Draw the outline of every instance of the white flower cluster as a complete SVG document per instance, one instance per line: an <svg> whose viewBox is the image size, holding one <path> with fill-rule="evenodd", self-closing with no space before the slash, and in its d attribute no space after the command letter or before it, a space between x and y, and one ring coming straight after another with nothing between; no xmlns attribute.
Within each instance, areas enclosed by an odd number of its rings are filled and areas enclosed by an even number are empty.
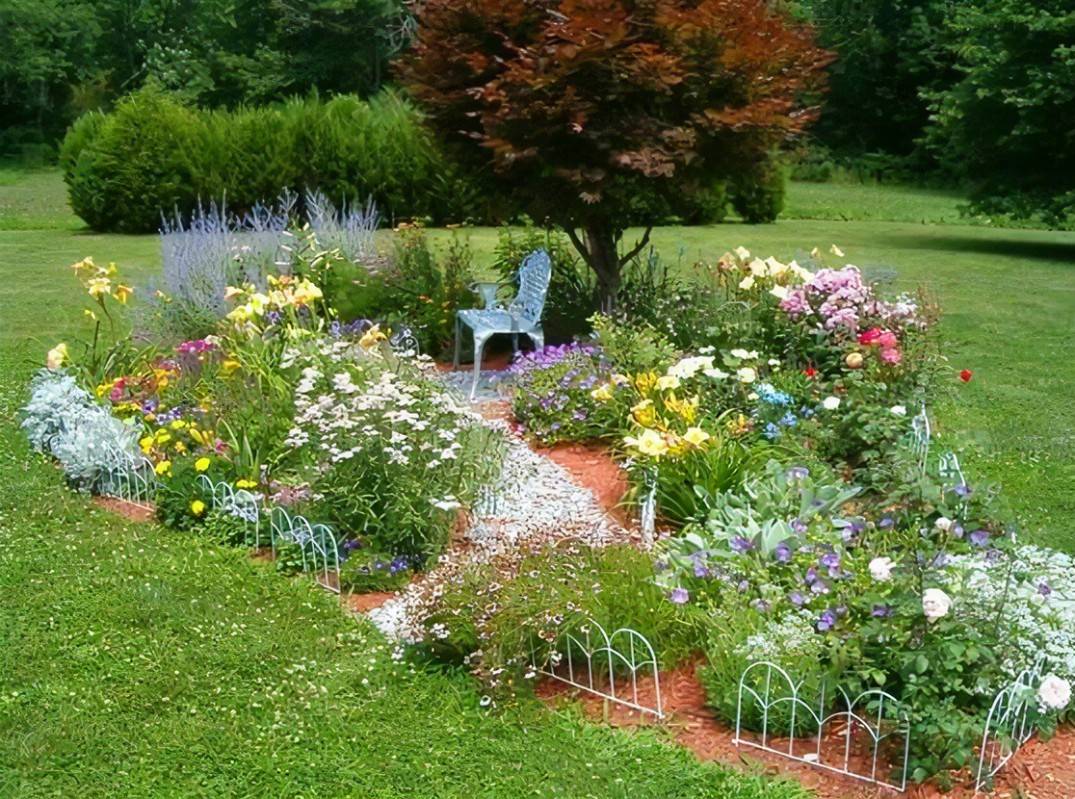
<svg viewBox="0 0 1075 799"><path fill-rule="evenodd" d="M963 592L965 603L972 603L982 608L998 608L996 622L1012 645L1005 649L1004 671L1012 678L1042 655L1054 676L1069 682L1075 679L1075 560L1068 555L1049 549L1032 546L1021 546L1015 552L1012 560L991 560L978 556L954 556L948 566L953 578L951 590Z"/></svg>
<svg viewBox="0 0 1075 799"><path fill-rule="evenodd" d="M752 662L761 661L769 661L778 664L814 663L818 660L824 637L817 634L814 625L815 619L810 612L802 610L769 620L761 631L750 636L736 649L735 654Z"/></svg>

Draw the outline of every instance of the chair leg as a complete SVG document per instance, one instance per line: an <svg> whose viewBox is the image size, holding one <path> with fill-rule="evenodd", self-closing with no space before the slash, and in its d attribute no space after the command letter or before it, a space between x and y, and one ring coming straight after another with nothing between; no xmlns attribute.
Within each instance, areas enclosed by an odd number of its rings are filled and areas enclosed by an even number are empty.
<svg viewBox="0 0 1075 799"><path fill-rule="evenodd" d="M512 337L513 355L517 355L519 351L519 333L513 333Z"/></svg>
<svg viewBox="0 0 1075 799"><path fill-rule="evenodd" d="M485 336L481 336L475 335L474 346L474 354L473 375L472 384L469 397L472 402L474 400L480 380L482 356L487 339Z"/></svg>
<svg viewBox="0 0 1075 799"><path fill-rule="evenodd" d="M461 321L457 315L455 322L455 335L454 350L453 369L458 369L460 364L462 329Z"/></svg>
<svg viewBox="0 0 1075 799"><path fill-rule="evenodd" d="M536 350L541 350L544 346L544 338L543 329L539 328L529 332L529 336L533 342Z"/></svg>

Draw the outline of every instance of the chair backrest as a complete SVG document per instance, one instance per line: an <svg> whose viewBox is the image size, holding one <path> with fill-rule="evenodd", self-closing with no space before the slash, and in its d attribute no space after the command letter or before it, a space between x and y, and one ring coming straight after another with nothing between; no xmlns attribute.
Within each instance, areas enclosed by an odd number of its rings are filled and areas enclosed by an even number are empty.
<svg viewBox="0 0 1075 799"><path fill-rule="evenodd" d="M524 260L519 270L519 285L517 293L508 308L513 315L532 324L538 323L541 317L551 276L551 261L549 255L543 248L529 254Z"/></svg>

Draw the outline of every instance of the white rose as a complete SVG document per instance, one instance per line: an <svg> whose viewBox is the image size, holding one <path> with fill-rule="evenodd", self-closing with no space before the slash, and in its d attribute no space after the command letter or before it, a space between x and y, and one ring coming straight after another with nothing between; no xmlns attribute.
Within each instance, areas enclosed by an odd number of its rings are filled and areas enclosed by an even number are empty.
<svg viewBox="0 0 1075 799"><path fill-rule="evenodd" d="M895 405L890 408L890 412L894 415L902 417L907 415L907 410L905 406L901 405Z"/></svg>
<svg viewBox="0 0 1075 799"><path fill-rule="evenodd" d="M952 599L941 589L932 588L925 591L922 596L922 602L923 612L929 622L933 622L947 615L952 605Z"/></svg>
<svg viewBox="0 0 1075 799"><path fill-rule="evenodd" d="M877 557L870 561L868 568L873 579L884 582L891 579L894 564L891 558L887 557Z"/></svg>
<svg viewBox="0 0 1075 799"><path fill-rule="evenodd" d="M953 520L943 516L935 520L934 525L936 528L944 532L948 532L951 528L953 524Z"/></svg>
<svg viewBox="0 0 1075 799"><path fill-rule="evenodd" d="M756 379L756 373L754 369L749 367L744 367L737 370L736 374L739 381L746 384L753 383Z"/></svg>
<svg viewBox="0 0 1075 799"><path fill-rule="evenodd" d="M1054 674L1049 674L1042 681L1039 687L1038 696L1042 704L1050 710L1061 710L1068 706L1071 700L1072 689L1070 683Z"/></svg>
<svg viewBox="0 0 1075 799"><path fill-rule="evenodd" d="M745 360L749 358L749 354L748 351L742 348L737 348L730 351L731 356L738 359Z"/></svg>
<svg viewBox="0 0 1075 799"><path fill-rule="evenodd" d="M727 378L729 374L718 368L704 370L704 374L708 377L718 380Z"/></svg>
<svg viewBox="0 0 1075 799"><path fill-rule="evenodd" d="M832 411L838 409L841 403L840 398L830 395L823 400L822 405L825 410Z"/></svg>

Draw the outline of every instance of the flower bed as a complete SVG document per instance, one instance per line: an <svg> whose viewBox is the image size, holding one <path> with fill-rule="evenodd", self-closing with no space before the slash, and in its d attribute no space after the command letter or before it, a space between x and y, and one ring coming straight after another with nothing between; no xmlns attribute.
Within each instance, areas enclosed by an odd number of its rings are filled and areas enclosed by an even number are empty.
<svg viewBox="0 0 1075 799"><path fill-rule="evenodd" d="M510 368L512 423L490 422L465 403L428 359L393 351L380 324L342 320L335 305L351 301L333 273L343 257L308 240L277 273L265 265L240 265L247 282L224 287L212 319L167 309L186 300L159 295L139 337L122 336L116 322L135 290L121 283L114 266L75 265L89 297L96 336L83 353L59 344L34 382L23 425L35 447L56 457L75 488L113 494L119 463L151 473L158 517L168 525L248 546L250 524L271 526L274 506L332 528L340 571L333 586L363 592L399 592L370 614L381 630L429 658L464 665L486 684L491 705L533 683L535 658L555 655L578 618L640 631L654 646L664 668L700 658L699 676L714 716L734 724L741 677L755 661L779 665L813 690L886 691L908 708L910 776L946 786L972 769L993 697L1023 670L1045 658L1029 723L1046 734L1068 718L1075 667L1075 566L1065 554L1020 545L991 488L970 482L928 431L929 400L973 379L969 371L953 374L939 353L935 309L922 294L886 296L854 266L827 267L817 251L800 265L736 251L697 271L695 288L671 285L679 315L659 318L664 299L591 320L592 334L575 343L521 355ZM520 436L541 444L601 442L623 466L632 507L653 498L661 532L656 544L621 524L549 459L533 451ZM300 535L277 548L277 565L285 570L306 562ZM404 232L403 262L430 266L414 229ZM207 484L258 497L254 505L222 505ZM175 339L176 320L197 319L197 335ZM450 302L430 317L440 330Z"/></svg>

